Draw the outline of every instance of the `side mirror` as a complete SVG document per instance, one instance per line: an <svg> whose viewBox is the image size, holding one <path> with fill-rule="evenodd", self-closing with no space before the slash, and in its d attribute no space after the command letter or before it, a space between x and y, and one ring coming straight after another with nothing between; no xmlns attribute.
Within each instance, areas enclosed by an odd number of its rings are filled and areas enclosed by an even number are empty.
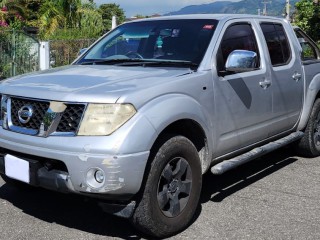
<svg viewBox="0 0 320 240"><path fill-rule="evenodd" d="M253 52L254 51L240 50L233 50L229 55L226 62L225 66L225 70L228 72L233 72L238 73L250 71L256 69L257 63L257 53Z"/></svg>
<svg viewBox="0 0 320 240"><path fill-rule="evenodd" d="M79 56L83 54L84 52L88 50L88 48L83 48L79 50L78 55Z"/></svg>

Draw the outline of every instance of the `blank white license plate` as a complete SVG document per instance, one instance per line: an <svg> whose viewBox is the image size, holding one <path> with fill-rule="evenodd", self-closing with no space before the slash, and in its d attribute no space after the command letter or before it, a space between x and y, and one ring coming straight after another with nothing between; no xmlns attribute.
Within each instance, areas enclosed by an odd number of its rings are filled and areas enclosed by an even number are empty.
<svg viewBox="0 0 320 240"><path fill-rule="evenodd" d="M9 177L26 183L30 183L30 173L29 162L25 160L18 158L9 154L7 154L4 159L5 161L5 174Z"/></svg>

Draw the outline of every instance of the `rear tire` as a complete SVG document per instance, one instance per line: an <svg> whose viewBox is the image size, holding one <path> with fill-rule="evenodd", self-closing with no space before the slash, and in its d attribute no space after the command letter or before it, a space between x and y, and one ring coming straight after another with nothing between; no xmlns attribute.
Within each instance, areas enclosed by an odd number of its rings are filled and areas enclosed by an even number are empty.
<svg viewBox="0 0 320 240"><path fill-rule="evenodd" d="M176 136L171 138L167 138L157 152L152 160L149 173L148 173L145 186L143 190L141 199L138 203L135 211L131 220L134 226L139 230L154 237L166 237L171 236L185 229L190 223L195 213L200 197L202 181L202 176L200 160L197 150L190 140L182 136Z"/></svg>
<svg viewBox="0 0 320 240"><path fill-rule="evenodd" d="M317 99L314 104L307 124L303 138L298 142L298 151L299 155L306 157L316 157L320 155L320 99Z"/></svg>

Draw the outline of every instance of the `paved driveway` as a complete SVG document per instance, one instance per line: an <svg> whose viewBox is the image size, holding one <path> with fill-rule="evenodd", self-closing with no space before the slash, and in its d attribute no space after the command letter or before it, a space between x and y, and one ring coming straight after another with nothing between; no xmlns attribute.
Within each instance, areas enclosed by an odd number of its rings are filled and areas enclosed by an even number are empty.
<svg viewBox="0 0 320 240"><path fill-rule="evenodd" d="M194 222L188 229L171 239L290 239L320 239L320 158L310 159L299 158L293 155L290 149L285 149L266 156L222 176L205 175L200 207L197 212ZM28 239L32 240L39 239L75 239L79 240L98 239L137 239L141 238L126 220L104 214L95 203L73 195L65 195L39 189L29 192L20 192L5 184L0 178L0 239Z"/></svg>

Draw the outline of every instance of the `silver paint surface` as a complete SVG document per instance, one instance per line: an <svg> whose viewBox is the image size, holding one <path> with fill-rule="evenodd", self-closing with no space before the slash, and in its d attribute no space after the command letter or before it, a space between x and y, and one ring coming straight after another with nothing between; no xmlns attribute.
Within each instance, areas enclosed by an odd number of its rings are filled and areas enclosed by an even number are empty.
<svg viewBox="0 0 320 240"><path fill-rule="evenodd" d="M151 148L159 135L167 126L178 120L189 119L198 123L204 131L209 151L202 163L204 173L217 160L278 135L292 132L305 126L314 100L320 88L320 61L304 66L300 60L301 48L289 23L277 18L240 15L188 15L162 18L167 19L213 18L220 20L206 53L197 71L186 68L130 66L82 65L73 65L20 76L3 81L0 85L0 93L9 95L65 102L98 103L131 103L138 110L136 115L110 136L90 137L51 136L44 138L34 137L0 129L0 146L11 150L59 160L64 162L68 168L71 182L76 192L87 191L96 191L85 184L86 171L97 166L117 180L115 186L107 185L98 193L136 194L140 187ZM250 22L257 38L261 61L261 66L259 70L220 77L216 71L216 54L224 32L230 25L239 22ZM259 23L268 21L282 23L290 42L292 57L289 65L272 68L263 35ZM271 81L271 86L265 89L260 86L262 81ZM301 79L297 81L291 77L296 73L301 74Z"/></svg>

